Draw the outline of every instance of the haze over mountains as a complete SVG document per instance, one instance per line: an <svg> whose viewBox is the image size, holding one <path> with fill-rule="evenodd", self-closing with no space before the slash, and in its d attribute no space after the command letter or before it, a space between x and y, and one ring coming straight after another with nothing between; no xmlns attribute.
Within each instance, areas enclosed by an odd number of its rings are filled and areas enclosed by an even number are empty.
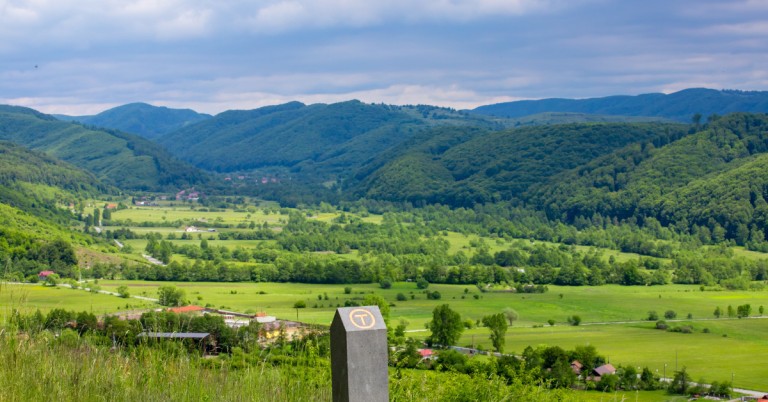
<svg viewBox="0 0 768 402"><path fill-rule="evenodd" d="M655 93L632 96L614 96L586 99L549 99L509 102L483 106L473 109L472 112L486 115L507 116L513 118L548 112L567 112L610 115L663 117L682 122L689 122L692 115L700 113L706 116L716 113L720 115L736 112L764 113L768 111L768 91L745 91L719 90L700 88L692 88L669 94Z"/></svg>
<svg viewBox="0 0 768 402"><path fill-rule="evenodd" d="M152 138L158 135L173 131L188 125L210 118L209 114L201 114L189 109L175 109L154 106L144 103L132 103L113 108L93 116L78 116L54 115L57 119L65 121L75 121L93 126L117 129L123 131L141 135L147 138Z"/></svg>

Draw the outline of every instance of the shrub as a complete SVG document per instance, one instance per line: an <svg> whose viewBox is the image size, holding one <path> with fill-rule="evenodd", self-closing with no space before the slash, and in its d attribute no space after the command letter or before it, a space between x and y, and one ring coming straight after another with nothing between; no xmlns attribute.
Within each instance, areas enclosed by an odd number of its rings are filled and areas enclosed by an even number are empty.
<svg viewBox="0 0 768 402"><path fill-rule="evenodd" d="M123 298L129 298L130 296L129 290L127 286L123 285L117 288L117 293Z"/></svg>
<svg viewBox="0 0 768 402"><path fill-rule="evenodd" d="M396 298L397 298L398 301L406 301L407 299L407 297L402 293L398 293Z"/></svg>
<svg viewBox="0 0 768 402"><path fill-rule="evenodd" d="M481 297L477 294L475 294L473 295L474 299L478 299Z"/></svg>
<svg viewBox="0 0 768 402"><path fill-rule="evenodd" d="M554 326L555 322L555 320L554 319L550 319L547 321L550 326Z"/></svg>
<svg viewBox="0 0 768 402"><path fill-rule="evenodd" d="M344 304L345 307L357 307L361 305L357 302L352 300L346 300Z"/></svg>
<svg viewBox="0 0 768 402"><path fill-rule="evenodd" d="M582 320L579 315L568 316L567 322L571 325L576 326L580 325L580 324Z"/></svg>
<svg viewBox="0 0 768 402"><path fill-rule="evenodd" d="M658 314L656 311L649 311L648 314L648 321L656 321L659 319Z"/></svg>
<svg viewBox="0 0 768 402"><path fill-rule="evenodd" d="M429 287L429 283L426 279L422 278L419 278L416 283L418 288L421 289L425 289Z"/></svg>
<svg viewBox="0 0 768 402"><path fill-rule="evenodd" d="M345 287L344 289L344 293L347 294L351 294L352 292L352 287Z"/></svg>
<svg viewBox="0 0 768 402"><path fill-rule="evenodd" d="M701 331L704 333L710 333L710 330L707 328L705 328Z"/></svg>
<svg viewBox="0 0 768 402"><path fill-rule="evenodd" d="M293 308L306 308L306 304L303 300L299 300L294 303Z"/></svg>
<svg viewBox="0 0 768 402"><path fill-rule="evenodd" d="M668 326L667 326L665 321L663 320L659 320L661 321L657 321L656 324L655 329L665 330L668 329Z"/></svg>
<svg viewBox="0 0 768 402"><path fill-rule="evenodd" d="M667 310L664 315L666 319L675 319L676 317L676 313L672 310Z"/></svg>
<svg viewBox="0 0 768 402"><path fill-rule="evenodd" d="M386 289L387 289L391 288L392 284L392 280L386 277L385 277L380 280L380 284L381 288Z"/></svg>
<svg viewBox="0 0 768 402"><path fill-rule="evenodd" d="M431 299L438 300L441 298L441 294L437 291L432 292L428 291L426 292L427 298L427 299Z"/></svg>
<svg viewBox="0 0 768 402"><path fill-rule="evenodd" d="M693 317L692 313L688 313L687 318L688 319L692 319Z"/></svg>
<svg viewBox="0 0 768 402"><path fill-rule="evenodd" d="M471 319L465 319L464 321L464 325L466 329L473 329L475 326L475 322Z"/></svg>

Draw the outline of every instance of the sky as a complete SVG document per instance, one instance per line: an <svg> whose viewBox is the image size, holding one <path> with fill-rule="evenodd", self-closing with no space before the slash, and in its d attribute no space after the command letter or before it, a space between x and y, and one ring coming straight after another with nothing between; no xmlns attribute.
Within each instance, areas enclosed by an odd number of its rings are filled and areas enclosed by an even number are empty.
<svg viewBox="0 0 768 402"><path fill-rule="evenodd" d="M135 101L214 114L230 109L249 109L296 100L306 103L329 103L354 99L370 103L439 105L461 109L514 100L560 97L580 98L660 92L667 93L693 87L768 91L768 1L665 0L249 0L0 0L0 103L27 106L48 113L87 115Z"/></svg>

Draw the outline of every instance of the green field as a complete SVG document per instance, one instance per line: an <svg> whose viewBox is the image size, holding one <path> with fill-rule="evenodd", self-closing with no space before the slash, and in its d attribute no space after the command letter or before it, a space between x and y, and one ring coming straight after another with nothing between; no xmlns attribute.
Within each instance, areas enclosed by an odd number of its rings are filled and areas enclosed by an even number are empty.
<svg viewBox="0 0 768 402"><path fill-rule="evenodd" d="M299 321L327 324L331 321L337 304L343 305L346 298L361 301L365 293L376 292L395 305L392 309L392 320L404 317L411 321L409 336L424 338L430 333L423 329L436 305L448 303L465 318L477 319L510 306L520 313L520 320L507 332L506 351L521 353L525 347L543 344L569 349L579 344L592 344L614 364L629 364L648 367L663 374L663 365L667 364L667 375L674 371L676 351L679 367L687 366L694 379L725 380L734 372L736 386L751 389L762 389L768 382L768 374L760 364L744 364L768 360L768 340L765 336L768 320L759 318L714 320L712 314L715 307L750 303L756 313L758 305L768 305L768 292L699 292L697 286L671 285L660 287L627 287L612 285L597 287L551 287L546 294L516 294L484 293L481 299L473 299L472 294L481 294L476 287L449 285L431 285L428 289L440 291L442 300L428 300L413 283L397 283L385 291L375 284L351 285L354 294L344 294L344 285L321 285L285 283L175 283L183 289L191 303L241 311L252 309L287 319L297 319L297 310L292 308L294 301L304 300L309 307L298 311ZM126 307L126 303L141 304L136 298L127 300L107 295L96 295L80 290L45 288L41 286L24 286L29 295L25 305L48 309L56 307L78 310L115 312ZM674 333L652 329L652 322L596 325L592 323L644 319L648 310L655 310L661 315L667 310L674 310L682 320L691 312L695 320L689 323L697 330L691 334ZM157 288L168 282L119 281L101 280L99 284L103 290L115 290L117 286L127 285L133 295L155 297ZM476 345L490 346L487 329L477 328L465 331L459 346L471 345L473 336ZM578 314L585 320L577 327L565 325L566 316ZM550 317L558 321L554 327L532 328L534 324L544 324ZM4 306L9 306L7 286L0 298ZM396 301L397 292L406 294L408 301ZM328 294L329 300L317 300L324 293ZM702 328L708 328L712 333L701 333ZM462 299L466 288L470 292ZM313 308L316 303L324 307Z"/></svg>

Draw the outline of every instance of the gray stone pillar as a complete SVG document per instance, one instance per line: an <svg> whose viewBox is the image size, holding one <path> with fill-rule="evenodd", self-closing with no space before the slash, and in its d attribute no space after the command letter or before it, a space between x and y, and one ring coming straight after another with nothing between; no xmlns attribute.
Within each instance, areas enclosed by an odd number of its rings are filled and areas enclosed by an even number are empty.
<svg viewBox="0 0 768 402"><path fill-rule="evenodd" d="M332 392L334 402L385 402L389 401L388 380L388 364L387 333L386 326L377 305L360 307L338 308L331 326Z"/></svg>

